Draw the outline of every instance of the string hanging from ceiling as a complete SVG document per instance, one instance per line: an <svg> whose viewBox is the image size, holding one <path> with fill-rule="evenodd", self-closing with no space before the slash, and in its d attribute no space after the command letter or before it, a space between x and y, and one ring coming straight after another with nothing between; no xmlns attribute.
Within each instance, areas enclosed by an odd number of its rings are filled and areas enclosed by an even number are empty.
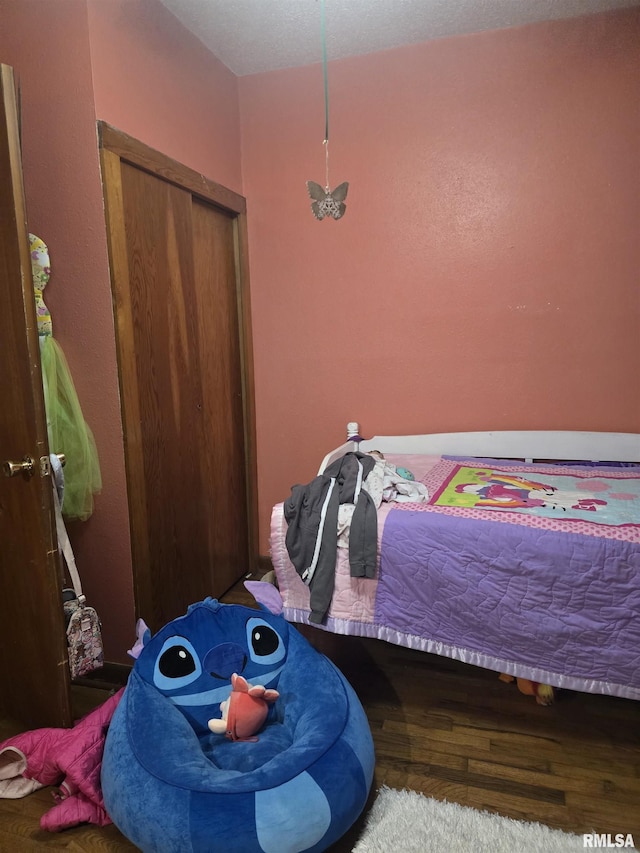
<svg viewBox="0 0 640 853"><path fill-rule="evenodd" d="M330 190L329 175L329 96L326 41L326 19L325 0L320 0L321 14L321 33L325 115L325 130L323 144L325 151L325 184L324 188L316 182L310 180L306 182L308 193L311 200L311 209L316 219L321 220L326 217L338 220L344 215L346 208L345 201L349 186L349 182L343 182L332 191Z"/></svg>

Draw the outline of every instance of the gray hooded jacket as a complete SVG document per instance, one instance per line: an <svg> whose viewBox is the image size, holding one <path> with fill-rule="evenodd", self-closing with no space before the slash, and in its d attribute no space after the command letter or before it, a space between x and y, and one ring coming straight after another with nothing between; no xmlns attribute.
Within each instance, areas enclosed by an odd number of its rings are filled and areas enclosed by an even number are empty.
<svg viewBox="0 0 640 853"><path fill-rule="evenodd" d="M290 558L298 573L310 588L311 622L319 623L323 621L332 599L337 551L338 508L341 503L354 503L355 507L350 525L349 546L350 573L354 577L374 578L377 558L377 515L375 503L361 485L375 465L373 457L357 452L350 452L334 462L307 485L294 485L290 496L284 504L284 515L288 525L285 542Z"/></svg>

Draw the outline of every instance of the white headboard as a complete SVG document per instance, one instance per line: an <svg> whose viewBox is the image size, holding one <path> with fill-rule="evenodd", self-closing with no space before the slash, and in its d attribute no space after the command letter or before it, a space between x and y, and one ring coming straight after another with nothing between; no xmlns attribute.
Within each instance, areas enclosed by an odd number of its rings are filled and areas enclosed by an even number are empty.
<svg viewBox="0 0 640 853"><path fill-rule="evenodd" d="M566 460L624 462L640 462L640 434L578 431L502 431L390 436L375 436L370 439L358 441L348 441L326 455L319 469L319 474L332 462L346 453L356 449L366 453L376 449L383 453L435 454L532 460ZM349 422L348 433L357 437L357 423Z"/></svg>

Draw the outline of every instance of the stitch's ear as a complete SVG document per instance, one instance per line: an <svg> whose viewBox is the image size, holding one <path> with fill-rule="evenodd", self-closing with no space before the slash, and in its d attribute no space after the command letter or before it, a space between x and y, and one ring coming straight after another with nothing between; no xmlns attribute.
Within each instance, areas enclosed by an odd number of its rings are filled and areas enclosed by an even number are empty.
<svg viewBox="0 0 640 853"><path fill-rule="evenodd" d="M137 659L142 651L143 647L148 643L151 638L151 634L150 630L143 619L138 619L136 625L136 642L132 648L126 652L127 654L135 659Z"/></svg>
<svg viewBox="0 0 640 853"><path fill-rule="evenodd" d="M244 586L253 596L258 604L262 606L271 613L275 615L281 615L283 611L283 600L277 588L271 583L260 581L245 581Z"/></svg>

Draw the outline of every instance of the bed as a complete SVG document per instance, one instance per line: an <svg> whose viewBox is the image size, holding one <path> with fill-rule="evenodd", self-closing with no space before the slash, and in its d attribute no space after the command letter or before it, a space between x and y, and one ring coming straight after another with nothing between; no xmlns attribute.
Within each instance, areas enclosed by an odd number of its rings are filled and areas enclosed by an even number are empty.
<svg viewBox="0 0 640 853"><path fill-rule="evenodd" d="M348 426L349 439L322 459L317 480L351 454L372 454L395 472L408 473L427 491L426 499L383 500L377 508L376 559L374 577L352 577L348 540L337 547L331 604L317 628L339 634L369 637L455 659L511 676L567 689L640 699L640 434L555 431L461 433L360 438L356 423ZM288 621L310 624L310 590L292 563L286 541L288 525L283 501L272 510L270 548L275 575Z"/></svg>

